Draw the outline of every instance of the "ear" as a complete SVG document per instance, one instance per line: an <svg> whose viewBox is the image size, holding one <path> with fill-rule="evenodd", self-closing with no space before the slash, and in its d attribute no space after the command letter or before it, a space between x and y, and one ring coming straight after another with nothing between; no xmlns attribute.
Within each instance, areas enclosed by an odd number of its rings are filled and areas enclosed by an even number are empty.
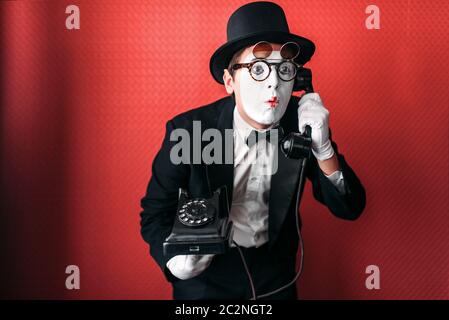
<svg viewBox="0 0 449 320"><path fill-rule="evenodd" d="M223 77L223 81L225 86L226 91L228 94L232 94L234 91L233 87L234 83L233 79L228 70L226 69L224 69Z"/></svg>

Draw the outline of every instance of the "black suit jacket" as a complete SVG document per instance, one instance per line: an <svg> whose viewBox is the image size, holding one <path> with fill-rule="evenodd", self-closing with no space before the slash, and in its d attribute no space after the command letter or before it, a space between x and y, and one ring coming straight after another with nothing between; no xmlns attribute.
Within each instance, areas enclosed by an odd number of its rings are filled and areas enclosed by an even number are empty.
<svg viewBox="0 0 449 320"><path fill-rule="evenodd" d="M174 165L170 160L170 150L177 142L170 141L170 133L177 128L185 128L192 138L193 121L201 121L201 132L209 128L219 129L225 138L225 129L233 129L233 112L236 102L231 95L208 105L185 112L168 121L166 125L166 133L162 145L153 162L152 173L145 196L141 200L141 233L144 239L150 246L150 253L163 271L167 279L172 282L177 280L165 266L170 257L163 256L163 242L171 232L176 212L179 188L187 188L194 197L206 197L210 194L209 190L215 190L225 184L228 190L228 203L232 204L233 176L233 164L207 164L210 188L205 173L205 164L184 164ZM300 169L300 161L286 158L282 152L278 152L278 171L272 176L269 200L269 248L281 256L292 257L296 255L298 240L296 229L295 216L297 212L295 197ZM342 195L322 172L313 156L307 167L307 178L312 182L314 198L327 207L336 216L343 219L354 220L361 214L365 206L365 191L357 176L338 151L337 145L332 141L333 148L337 155L344 178L346 190L346 194ZM286 112L280 122L285 134L293 131L298 132L298 119L297 112L299 98L292 96Z"/></svg>

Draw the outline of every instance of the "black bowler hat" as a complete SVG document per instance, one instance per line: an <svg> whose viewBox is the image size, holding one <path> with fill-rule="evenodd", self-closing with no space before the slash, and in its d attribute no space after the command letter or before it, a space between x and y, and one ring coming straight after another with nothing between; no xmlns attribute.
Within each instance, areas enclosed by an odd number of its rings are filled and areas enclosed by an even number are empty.
<svg viewBox="0 0 449 320"><path fill-rule="evenodd" d="M230 16L227 26L227 42L215 51L210 60L210 70L214 78L218 83L223 84L223 69L226 69L234 54L242 48L253 45L260 41L264 41L282 44L291 41L296 42L300 47L300 52L298 56L294 61L302 65L309 61L315 50L315 46L313 42L303 37L290 33L289 29L283 9L275 3L262 1L249 3L239 8Z"/></svg>

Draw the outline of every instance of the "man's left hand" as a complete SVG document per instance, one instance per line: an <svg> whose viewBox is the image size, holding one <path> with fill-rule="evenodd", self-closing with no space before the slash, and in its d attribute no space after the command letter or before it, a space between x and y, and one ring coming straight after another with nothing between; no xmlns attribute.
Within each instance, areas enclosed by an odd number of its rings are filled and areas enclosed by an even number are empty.
<svg viewBox="0 0 449 320"><path fill-rule="evenodd" d="M324 106L318 93L308 93L302 96L298 104L298 124L300 133L304 133L306 124L310 126L312 130L311 134L312 142L312 152L317 159L322 161L329 159L335 154L329 138L329 128L328 124L329 120L329 111Z"/></svg>

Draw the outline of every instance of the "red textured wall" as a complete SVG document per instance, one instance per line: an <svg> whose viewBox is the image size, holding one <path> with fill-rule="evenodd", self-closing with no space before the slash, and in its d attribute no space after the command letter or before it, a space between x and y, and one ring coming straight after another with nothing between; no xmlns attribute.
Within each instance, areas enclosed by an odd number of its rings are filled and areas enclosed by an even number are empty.
<svg viewBox="0 0 449 320"><path fill-rule="evenodd" d="M213 101L226 95L224 89L213 81L208 69L210 56L225 40L227 19L234 10L247 1L177 1L62 1L2 1L0 15L1 182L2 186L1 234L1 296L8 298L129 299L170 299L171 292L160 271L149 255L147 246L140 237L139 221L140 203L150 176L150 166L163 136L166 120L181 112ZM318 48L309 65L314 74L314 86L331 113L330 121L335 141L367 189L367 207L362 217L355 222L340 221L312 199L308 185L302 205L306 251L305 271L298 282L302 298L375 299L449 299L448 118L448 67L447 63L449 6L447 1L310 1L276 1L284 8L292 31L312 39ZM81 30L66 30L65 25L65 7L71 4L79 5L81 13ZM381 11L381 30L366 30L365 25L365 7L375 3ZM81 273L81 290L65 289L65 267L71 264L79 265ZM380 267L381 290L365 289L365 268L372 264Z"/></svg>

